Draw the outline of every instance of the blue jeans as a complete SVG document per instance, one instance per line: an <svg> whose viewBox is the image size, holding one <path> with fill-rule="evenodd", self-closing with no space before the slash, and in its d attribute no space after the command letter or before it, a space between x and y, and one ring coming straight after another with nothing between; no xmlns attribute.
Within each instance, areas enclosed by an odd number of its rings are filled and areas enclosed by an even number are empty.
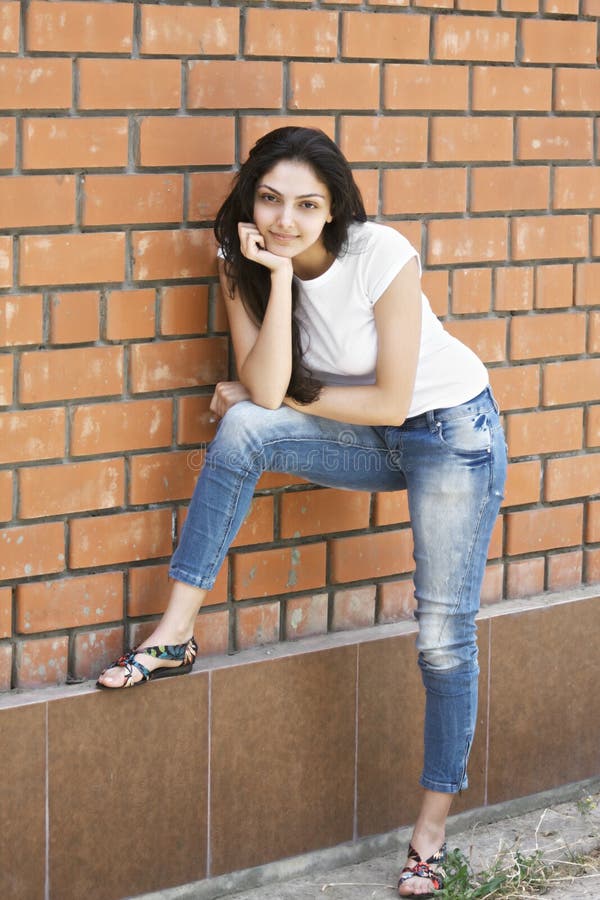
<svg viewBox="0 0 600 900"><path fill-rule="evenodd" d="M414 544L419 663L426 692L424 768L420 784L431 790L454 793L467 786L466 766L476 724L478 667L475 622L490 537L501 504L506 473L506 447L496 404L488 386L480 395L459 406L434 410L406 420L401 426L377 427L345 424L283 407L270 411L245 400L232 407L221 421L216 436L207 449L205 463L194 492L182 536L171 562L170 577L203 589L211 588L226 554L248 510L258 478L266 470L294 473L323 486L380 492L407 489Z"/></svg>

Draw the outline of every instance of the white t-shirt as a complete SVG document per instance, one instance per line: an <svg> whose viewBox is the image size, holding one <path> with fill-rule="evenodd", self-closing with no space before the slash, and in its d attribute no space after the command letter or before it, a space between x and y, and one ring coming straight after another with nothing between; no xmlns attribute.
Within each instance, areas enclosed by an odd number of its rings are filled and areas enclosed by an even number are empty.
<svg viewBox="0 0 600 900"><path fill-rule="evenodd" d="M314 376L327 385L361 385L374 383L377 352L377 337L374 315L374 305L407 262L419 254L406 238L389 226L369 221L350 225L347 251L336 259L323 275L307 281L297 279L300 296L296 316L301 326L304 360ZM458 405L479 394L489 384L485 366L472 351L446 331L432 311L427 297L422 293L422 330L414 390L408 416L415 416L428 410Z"/></svg>

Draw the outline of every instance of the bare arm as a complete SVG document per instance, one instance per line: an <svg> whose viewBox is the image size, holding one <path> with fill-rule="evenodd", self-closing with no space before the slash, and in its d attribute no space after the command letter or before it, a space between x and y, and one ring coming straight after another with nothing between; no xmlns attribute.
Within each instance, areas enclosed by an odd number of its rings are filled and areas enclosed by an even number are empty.
<svg viewBox="0 0 600 900"><path fill-rule="evenodd" d="M270 253L264 249L264 242L255 226L251 224L241 223L239 227L242 250L245 256L264 265L269 269L271 278L271 290L265 315L260 328L249 316L237 291L231 294L222 262L219 263L220 282L223 290L240 381L247 390L251 400L258 405L272 409L281 406L290 380L292 365L291 326L292 310L292 284L293 272L291 260Z"/></svg>
<svg viewBox="0 0 600 900"><path fill-rule="evenodd" d="M409 410L413 391L420 344L422 303L417 261L413 259L404 266L374 306L378 343L375 384L362 386L325 386L318 399L310 404L300 404L287 396L284 403L295 409L327 418L354 424L377 425L401 425Z"/></svg>

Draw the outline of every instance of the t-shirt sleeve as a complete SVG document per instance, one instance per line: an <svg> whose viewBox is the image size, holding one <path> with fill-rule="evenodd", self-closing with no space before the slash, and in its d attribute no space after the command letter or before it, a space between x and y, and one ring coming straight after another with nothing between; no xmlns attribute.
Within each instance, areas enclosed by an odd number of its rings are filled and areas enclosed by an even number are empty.
<svg viewBox="0 0 600 900"><path fill-rule="evenodd" d="M364 268L363 273L365 289L371 305L375 304L389 286L395 277L410 259L416 257L419 265L419 276L421 272L421 266L418 252L406 238L394 229L388 226L381 226L373 235L367 252L364 256Z"/></svg>

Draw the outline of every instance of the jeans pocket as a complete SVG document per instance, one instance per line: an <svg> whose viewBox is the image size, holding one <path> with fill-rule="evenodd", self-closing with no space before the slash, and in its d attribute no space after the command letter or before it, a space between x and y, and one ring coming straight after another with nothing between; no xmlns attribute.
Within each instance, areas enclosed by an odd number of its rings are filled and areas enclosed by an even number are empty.
<svg viewBox="0 0 600 900"><path fill-rule="evenodd" d="M455 453L478 456L484 453L490 453L492 444L492 429L489 416L485 412L472 415L440 421L436 423L440 441Z"/></svg>

